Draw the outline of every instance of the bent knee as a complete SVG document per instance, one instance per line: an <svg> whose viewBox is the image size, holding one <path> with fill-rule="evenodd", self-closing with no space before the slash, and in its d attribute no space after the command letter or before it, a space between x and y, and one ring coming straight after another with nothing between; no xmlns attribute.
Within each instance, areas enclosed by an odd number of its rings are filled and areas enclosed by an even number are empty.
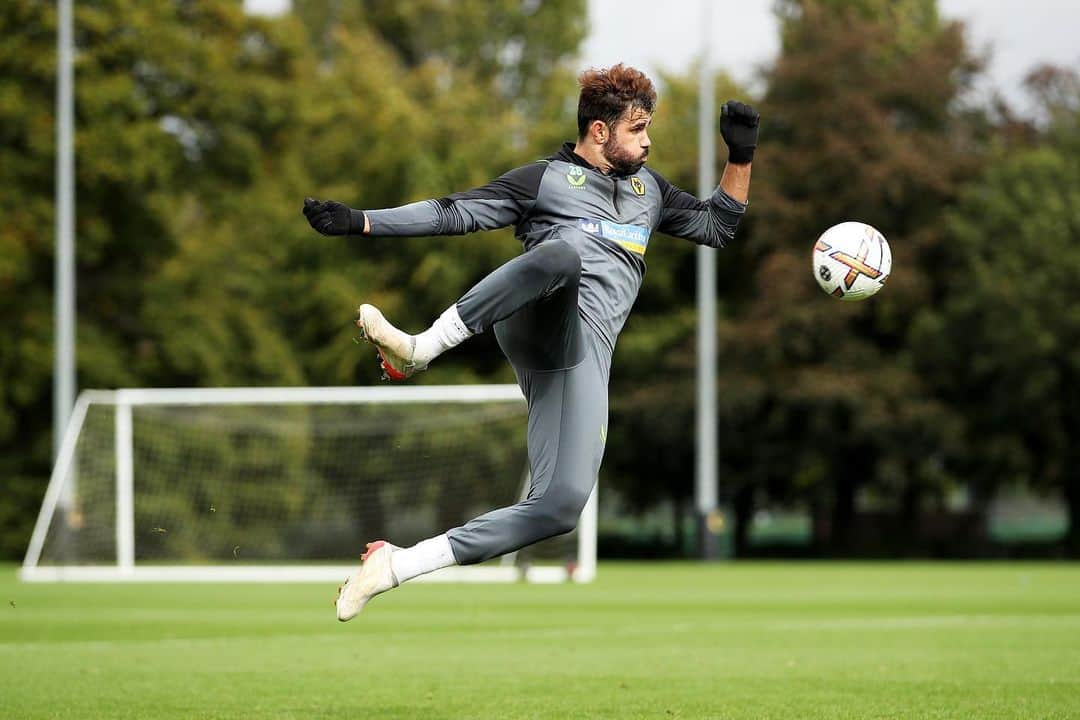
<svg viewBox="0 0 1080 720"><path fill-rule="evenodd" d="M565 534L571 532L577 527L579 514L556 514L547 517L546 526L551 536Z"/></svg>
<svg viewBox="0 0 1080 720"><path fill-rule="evenodd" d="M588 494L573 493L556 497L545 497L538 505L536 509L538 516L552 535L564 534L573 531L577 526L581 513L588 498Z"/></svg>

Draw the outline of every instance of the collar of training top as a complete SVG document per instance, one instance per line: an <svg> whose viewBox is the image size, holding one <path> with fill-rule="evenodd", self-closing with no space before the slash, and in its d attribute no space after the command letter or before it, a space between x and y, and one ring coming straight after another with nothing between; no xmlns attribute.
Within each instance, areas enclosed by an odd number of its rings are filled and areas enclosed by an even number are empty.
<svg viewBox="0 0 1080 720"><path fill-rule="evenodd" d="M590 163L574 151L575 143L567 141L563 144L556 156L556 158L579 166L594 170L608 177L617 178L630 177L611 173L605 173L601 170Z"/></svg>

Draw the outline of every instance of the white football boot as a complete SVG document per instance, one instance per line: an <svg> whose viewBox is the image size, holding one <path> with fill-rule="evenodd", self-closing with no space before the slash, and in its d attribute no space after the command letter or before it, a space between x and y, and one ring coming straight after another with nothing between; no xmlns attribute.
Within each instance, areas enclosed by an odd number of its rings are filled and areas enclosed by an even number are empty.
<svg viewBox="0 0 1080 720"><path fill-rule="evenodd" d="M361 557L362 567L348 579L338 590L338 595L335 601L338 621L346 622L356 616L373 597L399 585L393 574L390 560L392 552L401 549L383 540L377 540L366 545L366 551Z"/></svg>
<svg viewBox="0 0 1080 720"><path fill-rule="evenodd" d="M364 304L359 307L356 325L360 328L362 337L377 348L381 360L380 365L383 370L383 379L399 381L410 377L416 373L426 369L426 365L417 367L413 360L416 346L416 338L394 327L375 306Z"/></svg>

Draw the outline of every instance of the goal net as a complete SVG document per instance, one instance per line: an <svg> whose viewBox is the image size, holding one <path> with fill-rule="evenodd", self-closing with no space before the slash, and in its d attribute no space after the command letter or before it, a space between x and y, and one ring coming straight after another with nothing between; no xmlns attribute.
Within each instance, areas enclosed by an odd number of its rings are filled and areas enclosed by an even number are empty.
<svg viewBox="0 0 1080 720"><path fill-rule="evenodd" d="M82 392L65 434L20 575L24 580L275 581L340 581L354 570L365 543L381 537L404 547L459 525L480 514L521 500L529 482L525 443L526 407L519 389L514 385L320 388L138 389ZM423 577L431 581L590 581L595 573L596 501L595 489L577 530L482 565L448 568Z"/></svg>

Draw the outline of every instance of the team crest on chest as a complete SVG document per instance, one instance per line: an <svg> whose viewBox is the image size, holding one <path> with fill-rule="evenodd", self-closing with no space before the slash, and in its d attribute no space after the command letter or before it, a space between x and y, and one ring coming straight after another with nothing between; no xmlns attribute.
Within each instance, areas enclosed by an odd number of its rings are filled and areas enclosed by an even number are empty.
<svg viewBox="0 0 1080 720"><path fill-rule="evenodd" d="M638 176L634 176L630 178L630 183L632 188L636 195L641 196L645 196L645 186L642 180Z"/></svg>
<svg viewBox="0 0 1080 720"><path fill-rule="evenodd" d="M583 187L586 181L586 176L584 171L581 167L575 166L571 166L566 175L569 186L573 188L579 188Z"/></svg>

